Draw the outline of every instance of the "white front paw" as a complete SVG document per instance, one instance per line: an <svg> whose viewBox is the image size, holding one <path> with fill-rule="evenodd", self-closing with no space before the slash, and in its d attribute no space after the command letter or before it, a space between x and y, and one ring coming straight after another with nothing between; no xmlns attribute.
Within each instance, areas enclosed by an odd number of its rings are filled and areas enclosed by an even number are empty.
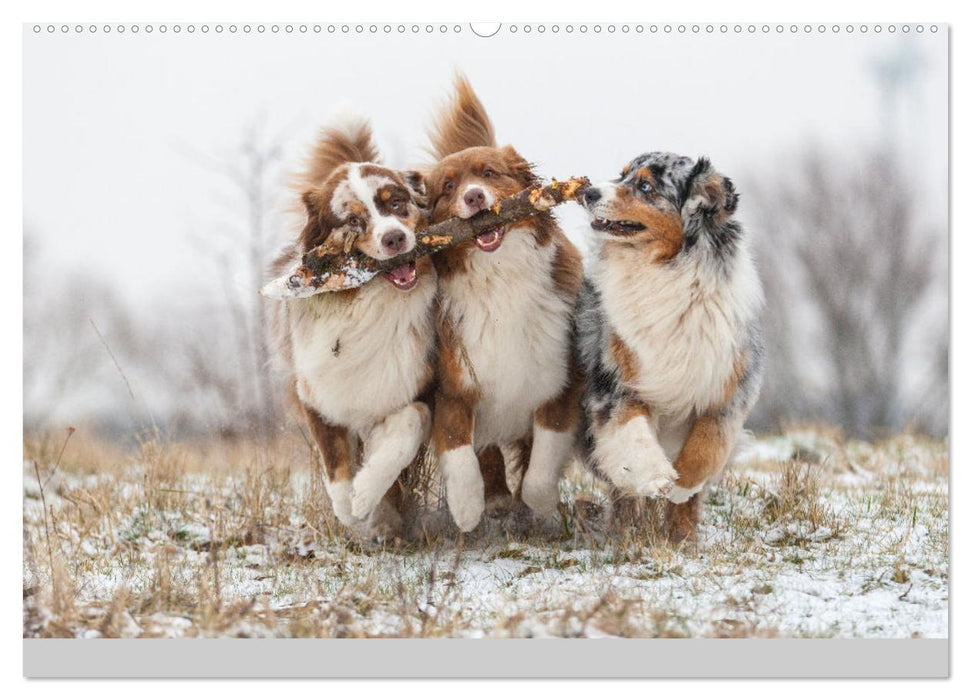
<svg viewBox="0 0 971 700"><path fill-rule="evenodd" d="M595 450L596 459L600 469L618 489L628 495L653 497L664 496L672 489L677 478L677 474L655 437L653 430L644 418L639 417L629 421L616 430L599 438Z"/></svg>
<svg viewBox="0 0 971 700"><path fill-rule="evenodd" d="M458 527L464 532L470 532L479 522L485 509L484 490L484 483L480 472L478 460L471 445L445 451L440 458L440 464L445 483L446 497L450 511Z"/></svg>
<svg viewBox="0 0 971 700"><path fill-rule="evenodd" d="M548 475L535 473L528 470L523 478L521 492L522 500L529 506L532 511L541 516L548 517L555 514L559 503L559 494L558 483L549 479Z"/></svg>
<svg viewBox="0 0 971 700"><path fill-rule="evenodd" d="M348 527L354 527L358 521L354 516L353 512L351 494L351 483L348 479L336 482L326 482L326 488L331 501L333 512L341 523Z"/></svg>
<svg viewBox="0 0 971 700"><path fill-rule="evenodd" d="M364 519L373 511L389 488L384 479L373 470L362 469L354 478L350 497L353 516L358 519Z"/></svg>
<svg viewBox="0 0 971 700"><path fill-rule="evenodd" d="M659 497L667 495L674 487L677 475L670 462L664 456L663 460L636 463L622 469L623 477L614 483L622 490L632 495L651 497Z"/></svg>

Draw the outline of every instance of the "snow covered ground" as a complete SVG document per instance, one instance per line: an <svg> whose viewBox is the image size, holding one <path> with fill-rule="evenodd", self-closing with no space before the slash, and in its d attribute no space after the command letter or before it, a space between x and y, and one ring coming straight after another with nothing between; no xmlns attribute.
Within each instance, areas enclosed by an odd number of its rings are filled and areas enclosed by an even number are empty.
<svg viewBox="0 0 971 700"><path fill-rule="evenodd" d="M24 441L24 636L460 636L464 637L633 636L937 637L948 636L948 444L906 434L875 444L843 440L833 431L813 428L758 439L708 495L700 541L676 548L663 539L653 510L639 532L611 533L578 521L571 506L565 520L539 534L513 536L491 523L460 541L449 535L383 548L350 541L329 514L311 470L307 450L220 453L181 446L144 445L137 456L67 448L57 469L58 440ZM564 500L605 501L600 485L589 475L573 467L563 485Z"/></svg>

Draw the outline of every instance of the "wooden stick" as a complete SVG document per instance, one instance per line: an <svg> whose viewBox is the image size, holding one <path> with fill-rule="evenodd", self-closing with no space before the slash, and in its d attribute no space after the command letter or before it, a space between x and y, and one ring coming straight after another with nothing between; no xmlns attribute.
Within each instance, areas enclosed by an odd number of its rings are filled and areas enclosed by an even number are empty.
<svg viewBox="0 0 971 700"><path fill-rule="evenodd" d="M527 189L497 202L491 209L480 212L468 219L452 218L429 227L419 233L415 247L407 253L382 261L371 258L358 251L336 251L325 242L303 255L302 260L283 275L268 283L260 291L266 297L280 300L307 297L320 293L353 289L370 281L383 271L387 271L468 240L476 236L501 226L514 224L535 215L549 211L553 207L566 201L578 201L589 184L588 178L571 178L563 182L552 180L549 185Z"/></svg>

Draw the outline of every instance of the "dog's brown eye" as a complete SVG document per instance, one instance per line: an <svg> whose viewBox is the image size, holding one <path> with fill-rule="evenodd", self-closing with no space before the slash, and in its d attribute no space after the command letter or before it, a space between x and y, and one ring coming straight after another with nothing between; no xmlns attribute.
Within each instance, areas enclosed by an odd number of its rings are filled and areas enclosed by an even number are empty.
<svg viewBox="0 0 971 700"><path fill-rule="evenodd" d="M446 181L443 186L443 190L446 192L451 192L454 188L454 183L451 181Z"/></svg>
<svg viewBox="0 0 971 700"><path fill-rule="evenodd" d="M360 225L360 219L357 215L352 215L347 219L346 223L351 226L356 227Z"/></svg>
<svg viewBox="0 0 971 700"><path fill-rule="evenodd" d="M483 178L491 178L494 174L495 173L491 170L489 169L485 169L482 174Z"/></svg>

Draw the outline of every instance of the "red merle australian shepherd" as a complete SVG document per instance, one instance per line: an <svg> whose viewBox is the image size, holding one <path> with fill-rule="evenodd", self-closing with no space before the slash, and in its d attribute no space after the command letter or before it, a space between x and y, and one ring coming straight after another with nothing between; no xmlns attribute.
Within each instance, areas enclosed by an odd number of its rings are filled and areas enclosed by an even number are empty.
<svg viewBox="0 0 971 700"><path fill-rule="evenodd" d="M397 509L397 479L429 437L432 412L422 399L429 393L434 373L435 336L433 310L437 278L430 259L424 258L357 289L290 300L274 307L277 344L324 463L327 489L339 521L371 537L382 538L399 534L402 522ZM273 266L279 275L305 252L322 244L338 250L352 246L372 258L384 260L413 249L417 231L426 221L423 184L417 173L401 173L375 163L378 155L365 121L354 121L323 131L299 183L306 224L295 242L284 251Z"/></svg>
<svg viewBox="0 0 971 700"><path fill-rule="evenodd" d="M487 506L512 506L517 496L536 514L546 518L557 511L559 478L573 454L582 385L572 351L573 314L582 279L582 260L577 250L564 235L549 212L485 234L434 256L439 277L438 376L432 441L444 480L449 511L462 531L474 529ZM442 113L430 138L438 161L426 174L432 223L458 216L466 219L538 181L529 164L512 146L497 147L490 119L466 80L458 77L452 104ZM523 477L514 494L508 487L506 462L516 456Z"/></svg>

